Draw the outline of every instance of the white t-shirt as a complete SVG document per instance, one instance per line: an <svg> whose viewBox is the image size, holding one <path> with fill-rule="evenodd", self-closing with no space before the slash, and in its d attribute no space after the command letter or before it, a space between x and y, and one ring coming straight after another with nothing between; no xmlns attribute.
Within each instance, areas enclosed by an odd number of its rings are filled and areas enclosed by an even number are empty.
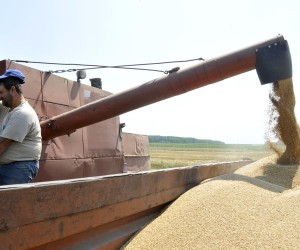
<svg viewBox="0 0 300 250"><path fill-rule="evenodd" d="M0 164L10 163L16 161L39 160L41 152L42 145L41 144L41 130L39 120L35 111L30 105L27 101L22 103L11 111L8 113L9 109L5 107L0 104L0 137L14 140L2 155L0 155Z"/></svg>
<svg viewBox="0 0 300 250"><path fill-rule="evenodd" d="M5 106L2 105L2 101L0 101L0 125L1 125L5 116L9 111L9 108Z"/></svg>

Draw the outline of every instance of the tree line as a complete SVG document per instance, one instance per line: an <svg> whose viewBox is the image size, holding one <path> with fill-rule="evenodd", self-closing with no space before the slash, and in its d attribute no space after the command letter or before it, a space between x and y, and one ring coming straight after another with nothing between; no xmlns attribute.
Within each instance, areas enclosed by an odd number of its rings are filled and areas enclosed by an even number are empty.
<svg viewBox="0 0 300 250"><path fill-rule="evenodd" d="M198 139L190 137L184 137L166 136L154 135L150 135L148 136L149 140L149 143L181 143L190 144L194 143L209 144L225 144L224 142L220 141L205 139Z"/></svg>

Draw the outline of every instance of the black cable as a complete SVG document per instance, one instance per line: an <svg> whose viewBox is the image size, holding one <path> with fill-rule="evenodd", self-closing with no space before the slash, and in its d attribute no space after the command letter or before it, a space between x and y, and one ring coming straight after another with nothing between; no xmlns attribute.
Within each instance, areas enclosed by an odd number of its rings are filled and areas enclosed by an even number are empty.
<svg viewBox="0 0 300 250"><path fill-rule="evenodd" d="M111 68L126 69L137 70L152 71L159 72L163 73L168 74L168 71L158 70L153 69L139 68L128 67L114 66L100 66L98 67L85 68L75 69L59 70L50 70L47 72L52 73L59 73L72 72L82 70L88 70L104 68Z"/></svg>
<svg viewBox="0 0 300 250"><path fill-rule="evenodd" d="M78 66L97 67L109 68L122 67L127 67L136 66L155 65L159 64L178 63L184 62L199 61L204 61L204 59L202 58L195 58L197 59L179 60L174 61L158 62L151 63L133 64L122 65L110 66L100 65L88 64L84 64L68 63L64 63L46 62L35 61L19 60L10 60L12 61L24 63L32 63L43 64L62 65L73 65Z"/></svg>
<svg viewBox="0 0 300 250"><path fill-rule="evenodd" d="M164 70L166 71L161 70L142 68L136 68L131 66L159 65L158 64L178 63L196 61L201 60L205 61L204 60L203 58L196 58L198 59L180 60L174 61L158 62L152 63L132 64L123 65L109 66L101 65L85 64L65 63L42 62L39 61L13 60L12 61L24 63L34 63L41 64L62 65L68 65L85 66L92 67L90 68L71 69L63 70L50 70L47 72L52 73L59 73L72 72L80 70L89 70L93 69L110 68L124 69L139 70L149 71L160 72L166 74L168 74L179 71L179 67L174 68L170 70Z"/></svg>

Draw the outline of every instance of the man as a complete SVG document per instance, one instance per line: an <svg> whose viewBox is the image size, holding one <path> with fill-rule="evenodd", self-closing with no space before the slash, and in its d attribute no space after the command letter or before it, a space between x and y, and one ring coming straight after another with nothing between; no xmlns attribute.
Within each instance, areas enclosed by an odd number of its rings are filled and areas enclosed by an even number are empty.
<svg viewBox="0 0 300 250"><path fill-rule="evenodd" d="M25 82L25 77L21 71L14 69L8 69L0 78L0 100L3 102L0 105L0 185L6 185L24 183L28 183L32 181L38 172L38 162L41 152L41 131L38 117L35 111L25 99L22 93L22 86Z"/></svg>

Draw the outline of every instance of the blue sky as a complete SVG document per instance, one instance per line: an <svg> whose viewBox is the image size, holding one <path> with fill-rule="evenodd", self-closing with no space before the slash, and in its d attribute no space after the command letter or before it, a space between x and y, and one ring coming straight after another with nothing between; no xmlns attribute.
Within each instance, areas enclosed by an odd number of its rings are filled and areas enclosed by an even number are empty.
<svg viewBox="0 0 300 250"><path fill-rule="evenodd" d="M52 0L45 1L30 0L24 1L16 0L2 2L2 28L0 52L2 59L14 59L52 62L115 65L188 59L200 57L207 59L216 57L276 36L279 32L288 40L292 54L294 86L297 101L300 95L298 70L300 62L300 34L298 26L300 22L298 1L290 0L283 1L231 0L224 1L180 0L165 1L153 0ZM128 113L121 116L121 121L127 123L124 131L152 135L167 135L192 137L219 140L229 143L263 143L267 120L269 85L260 86L255 70L226 80ZM102 79L104 89L114 94L156 78L163 76L163 74L154 72L108 69L86 71L88 75L85 83L89 84L88 78L98 77ZM56 67L48 65L27 65L42 70L69 69L67 67ZM187 67L192 63L178 63L173 65L164 65L152 68L166 70L176 66ZM76 80L75 73L65 73L58 75ZM300 107L297 102L296 116L299 120Z"/></svg>

